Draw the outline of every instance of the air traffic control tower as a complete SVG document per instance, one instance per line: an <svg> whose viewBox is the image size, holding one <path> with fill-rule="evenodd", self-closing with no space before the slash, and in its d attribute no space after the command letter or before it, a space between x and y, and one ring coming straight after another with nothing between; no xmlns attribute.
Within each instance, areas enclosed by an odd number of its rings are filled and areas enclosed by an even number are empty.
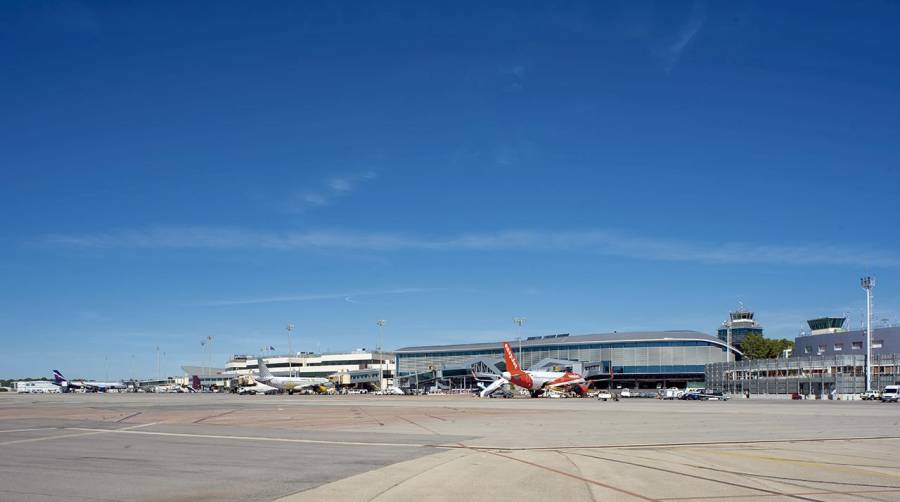
<svg viewBox="0 0 900 502"><path fill-rule="evenodd" d="M746 310L741 303L737 310L729 313L729 319L723 322L717 333L719 339L727 343L729 331L731 332L732 344L733 347L740 347L747 335L754 334L763 335L763 328L754 318L754 312Z"/></svg>

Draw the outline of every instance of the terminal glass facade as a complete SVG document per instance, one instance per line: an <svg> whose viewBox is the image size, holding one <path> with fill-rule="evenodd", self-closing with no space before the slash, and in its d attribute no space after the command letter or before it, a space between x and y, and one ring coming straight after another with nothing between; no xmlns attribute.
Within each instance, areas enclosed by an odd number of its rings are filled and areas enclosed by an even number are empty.
<svg viewBox="0 0 900 502"><path fill-rule="evenodd" d="M629 341L629 334L613 335L590 335L562 338L532 339L523 341L521 345L515 341L510 342L511 347L523 368L531 368L542 360L551 359L574 362L584 369L603 368L584 373L586 377L609 378L609 370L615 375L643 376L649 378L664 379L668 376L685 375L685 379L702 377L707 363L726 361L725 346L713 337L698 332L676 337L662 333L657 337L645 336ZM502 344L474 344L470 346L430 347L399 349L395 351L397 372L402 386L404 377L426 374L439 376L448 367L458 368L478 359L489 360L502 360Z"/></svg>

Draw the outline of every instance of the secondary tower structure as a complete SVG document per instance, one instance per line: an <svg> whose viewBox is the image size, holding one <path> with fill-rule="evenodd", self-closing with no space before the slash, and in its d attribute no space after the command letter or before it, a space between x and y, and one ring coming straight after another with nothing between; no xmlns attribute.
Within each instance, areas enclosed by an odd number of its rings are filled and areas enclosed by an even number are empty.
<svg viewBox="0 0 900 502"><path fill-rule="evenodd" d="M754 312L748 310L744 307L743 303L739 303L739 307L736 310L729 313L729 319L723 322L717 333L719 339L726 343L729 346L740 347L746 337L752 334L763 336L763 328L754 318Z"/></svg>
<svg viewBox="0 0 900 502"><path fill-rule="evenodd" d="M861 278L861 286L866 292L866 304L867 308L866 323L866 390L871 392L872 354L872 331L871 327L872 311L872 290L875 284L874 278L869 276Z"/></svg>

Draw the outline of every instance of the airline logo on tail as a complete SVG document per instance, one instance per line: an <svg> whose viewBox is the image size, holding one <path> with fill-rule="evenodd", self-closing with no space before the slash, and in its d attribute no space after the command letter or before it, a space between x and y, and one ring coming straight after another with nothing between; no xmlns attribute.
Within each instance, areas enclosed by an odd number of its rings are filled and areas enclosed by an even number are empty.
<svg viewBox="0 0 900 502"><path fill-rule="evenodd" d="M534 389L534 381L529 373L522 370L508 342L504 342L503 346L504 350L504 359L509 377L510 382L517 386L529 389Z"/></svg>
<svg viewBox="0 0 900 502"><path fill-rule="evenodd" d="M52 373L54 380L55 383L60 384L67 382L67 379L57 370L53 370Z"/></svg>
<svg viewBox="0 0 900 502"><path fill-rule="evenodd" d="M504 358L507 369L511 374L519 374L523 372L518 363L508 342L503 342L504 354Z"/></svg>

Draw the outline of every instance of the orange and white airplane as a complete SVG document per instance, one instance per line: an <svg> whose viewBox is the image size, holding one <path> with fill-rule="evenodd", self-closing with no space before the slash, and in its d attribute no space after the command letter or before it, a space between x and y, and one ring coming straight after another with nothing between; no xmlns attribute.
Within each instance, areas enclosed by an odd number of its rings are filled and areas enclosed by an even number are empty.
<svg viewBox="0 0 900 502"><path fill-rule="evenodd" d="M553 371L538 371L522 370L508 342L503 342L504 358L507 370L502 373L502 377L482 391L481 396L485 397L503 384L508 382L530 391L532 397L537 397L549 389L561 389L572 390L579 395L587 394L588 386L583 376L570 371L563 372Z"/></svg>

